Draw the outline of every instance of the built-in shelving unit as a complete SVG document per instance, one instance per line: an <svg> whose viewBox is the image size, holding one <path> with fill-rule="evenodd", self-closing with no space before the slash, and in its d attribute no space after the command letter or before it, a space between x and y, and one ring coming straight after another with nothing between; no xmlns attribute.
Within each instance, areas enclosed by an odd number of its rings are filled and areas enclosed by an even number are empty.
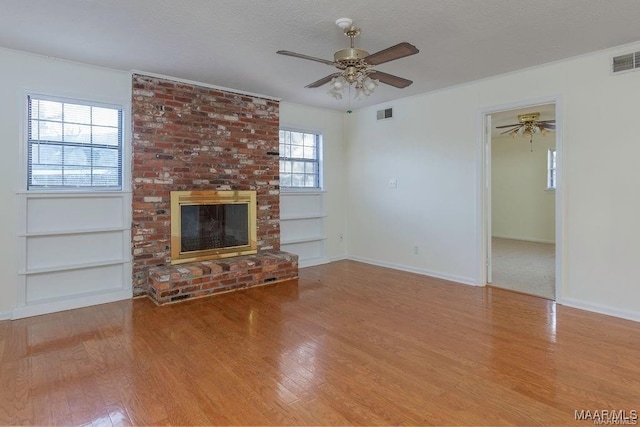
<svg viewBox="0 0 640 427"><path fill-rule="evenodd" d="M122 227L117 228L104 228L68 230L62 231L56 230L48 231L28 232L24 234L19 234L18 238L19 237L28 237L51 236L73 235L76 234L85 234L107 232L118 232L122 231Z"/></svg>
<svg viewBox="0 0 640 427"><path fill-rule="evenodd" d="M131 297L131 194L126 192L94 192L90 193L74 192L19 192L21 213L18 235L20 244L18 269L19 279L18 302L11 317L18 318Z"/></svg>
<svg viewBox="0 0 640 427"><path fill-rule="evenodd" d="M281 249L298 255L300 268L326 262L325 236L325 221L327 216L325 212L325 191L288 191L281 191L280 199L281 225Z"/></svg>
<svg viewBox="0 0 640 427"><path fill-rule="evenodd" d="M92 268L115 265L119 265L124 263L129 260L123 259L118 259L116 260L111 260L95 262L91 262L76 264L60 265L49 267L32 268L26 271L19 271L19 274L29 275L30 274L39 274L63 271L77 270L82 269Z"/></svg>
<svg viewBox="0 0 640 427"><path fill-rule="evenodd" d="M289 245L301 243L313 242L322 241L326 239L327 238L322 236L318 236L316 237L308 237L296 239L286 240L281 240L281 245Z"/></svg>

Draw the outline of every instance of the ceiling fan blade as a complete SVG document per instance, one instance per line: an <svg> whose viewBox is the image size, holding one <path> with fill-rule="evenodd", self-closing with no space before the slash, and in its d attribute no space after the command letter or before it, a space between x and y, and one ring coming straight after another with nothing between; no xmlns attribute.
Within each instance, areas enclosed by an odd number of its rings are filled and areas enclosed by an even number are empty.
<svg viewBox="0 0 640 427"><path fill-rule="evenodd" d="M500 135L502 135L512 133L516 131L521 127L519 125L518 127L501 132Z"/></svg>
<svg viewBox="0 0 640 427"><path fill-rule="evenodd" d="M339 73L334 73L332 74L327 76L321 79L309 84L304 87L309 88L316 88L321 86L327 83L333 79L333 78L337 77L341 74Z"/></svg>
<svg viewBox="0 0 640 427"><path fill-rule="evenodd" d="M495 128L497 129L510 127L521 126L523 125L519 123L517 124L506 125L500 126L496 126Z"/></svg>
<svg viewBox="0 0 640 427"><path fill-rule="evenodd" d="M538 127L546 129L555 130L556 128L556 127L555 123L542 123L538 125L540 126Z"/></svg>
<svg viewBox="0 0 640 427"><path fill-rule="evenodd" d="M379 80L382 83L393 86L397 88L404 88L412 84L413 81L406 79L393 75L375 70L372 70L368 73L371 78Z"/></svg>
<svg viewBox="0 0 640 427"><path fill-rule="evenodd" d="M364 58L365 62L370 65L376 65L380 64L412 55L416 54L420 51L414 46L407 42L403 42L396 45L375 53L371 54Z"/></svg>
<svg viewBox="0 0 640 427"><path fill-rule="evenodd" d="M288 51L282 50L275 52L278 54L295 57L308 60L319 62L328 65L333 66L335 65L333 61L331 61L306 55Z"/></svg>

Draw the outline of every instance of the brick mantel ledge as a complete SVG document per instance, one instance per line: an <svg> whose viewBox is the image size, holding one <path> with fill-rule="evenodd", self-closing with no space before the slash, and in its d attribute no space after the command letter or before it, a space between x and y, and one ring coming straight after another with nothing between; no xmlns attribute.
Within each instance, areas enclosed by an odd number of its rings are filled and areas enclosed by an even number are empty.
<svg viewBox="0 0 640 427"><path fill-rule="evenodd" d="M229 291L285 281L298 278L298 255L276 250L265 250L253 255L234 257L211 261L206 261L166 266L153 267L149 269L149 296L156 304L160 305Z"/></svg>

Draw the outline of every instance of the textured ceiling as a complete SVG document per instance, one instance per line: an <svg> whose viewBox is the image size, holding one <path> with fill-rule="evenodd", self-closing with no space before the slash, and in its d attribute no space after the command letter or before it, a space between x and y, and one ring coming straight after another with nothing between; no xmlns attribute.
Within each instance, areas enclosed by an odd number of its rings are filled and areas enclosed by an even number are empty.
<svg viewBox="0 0 640 427"><path fill-rule="evenodd" d="M355 45L372 53L406 40L420 49L420 54L377 66L379 70L413 80L412 87L398 89L381 85L373 95L362 101L351 101L351 108L355 109L585 53L640 40L640 0L349 0L54 0L0 0L0 46L50 56L124 70L139 70L282 98L286 101L342 110L349 108L348 99L337 101L326 95L326 87L305 90L305 85L334 72L333 68L324 64L278 55L276 51L282 49L331 60L335 51L348 46L348 39L334 23L338 17L351 17L362 32Z"/></svg>

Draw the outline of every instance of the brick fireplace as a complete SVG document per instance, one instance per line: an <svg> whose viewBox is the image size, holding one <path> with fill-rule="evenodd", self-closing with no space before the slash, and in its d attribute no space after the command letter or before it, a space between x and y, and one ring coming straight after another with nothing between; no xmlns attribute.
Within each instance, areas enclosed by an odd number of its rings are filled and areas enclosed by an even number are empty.
<svg viewBox="0 0 640 427"><path fill-rule="evenodd" d="M132 226L134 295L148 295L159 304L245 287L297 278L297 256L280 251L279 189L279 106L278 101L149 76L134 74L132 103L133 149L132 165L133 199ZM225 190L256 191L257 254L196 263L172 266L170 252L171 237L170 198L171 191L191 191L196 190Z"/></svg>

